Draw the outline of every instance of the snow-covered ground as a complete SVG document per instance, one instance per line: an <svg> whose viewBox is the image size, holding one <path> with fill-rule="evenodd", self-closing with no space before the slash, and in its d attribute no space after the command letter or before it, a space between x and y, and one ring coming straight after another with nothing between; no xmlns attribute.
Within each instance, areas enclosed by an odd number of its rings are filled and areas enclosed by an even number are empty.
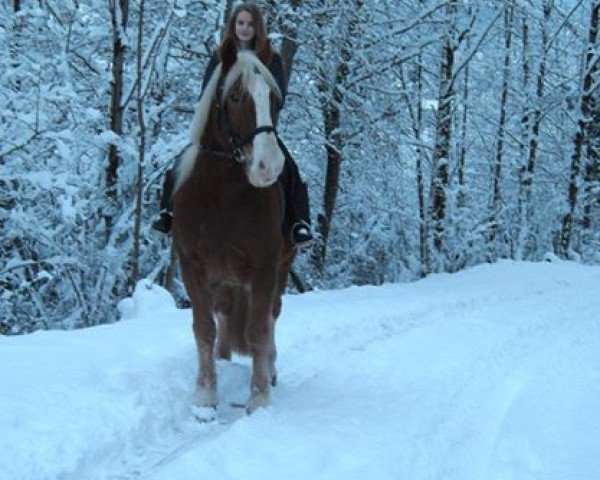
<svg viewBox="0 0 600 480"><path fill-rule="evenodd" d="M560 262L533 264L503 262L449 275L436 275L412 284L354 288L286 297L277 332L279 385L273 392L271 406L248 417L228 404L246 394L249 371L246 359L218 363L222 404L217 422L201 425L191 417L189 403L194 384L196 362L189 311L175 310L172 299L161 289L140 284L133 298L124 302L122 323L70 332L42 332L20 337L0 337L0 480L123 480L252 479L503 480L600 480L600 268Z"/></svg>

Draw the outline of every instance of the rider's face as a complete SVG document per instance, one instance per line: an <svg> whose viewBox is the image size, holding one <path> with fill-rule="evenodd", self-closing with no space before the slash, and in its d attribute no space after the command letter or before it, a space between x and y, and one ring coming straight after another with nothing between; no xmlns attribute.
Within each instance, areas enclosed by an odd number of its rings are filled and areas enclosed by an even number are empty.
<svg viewBox="0 0 600 480"><path fill-rule="evenodd" d="M247 11L243 10L238 13L236 18L235 25L235 34L238 41L241 47L248 48L255 36L255 30L254 21L252 15Z"/></svg>

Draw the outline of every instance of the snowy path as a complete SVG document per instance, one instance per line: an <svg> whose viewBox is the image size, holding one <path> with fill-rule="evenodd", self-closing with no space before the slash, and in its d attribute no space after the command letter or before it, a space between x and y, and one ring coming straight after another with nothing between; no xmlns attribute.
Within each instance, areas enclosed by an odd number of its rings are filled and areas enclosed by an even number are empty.
<svg viewBox="0 0 600 480"><path fill-rule="evenodd" d="M0 347L0 379L7 373L6 361L23 359L32 346L40 349L49 371L40 372L40 389L59 381L59 388L42 398L48 414L39 413L43 401L35 401L21 414L0 413L0 450L11 455L0 459L0 479L107 479L182 480L202 478L231 479L317 479L498 480L503 479L598 480L600 471L600 269L569 264L518 264L506 262L491 266L487 265L454 275L437 275L413 284L367 287L286 297L278 331L280 385L273 391L271 407L248 417L233 409L223 411L224 424L197 425L189 416L188 403L193 381L195 363L188 312L175 312L169 302L154 291L139 292L132 302L131 321L81 332L35 334L29 338L1 340ZM219 363L221 396L244 396L248 373L247 365ZM23 394L35 395L29 364L0 387L15 398L0 398L0 412L15 408L14 399ZM68 358L81 363L70 368L52 359L60 342ZM1 433L4 428L22 435L12 442ZM42 433L42 453L29 444ZM64 389L73 389L73 399L58 394Z"/></svg>

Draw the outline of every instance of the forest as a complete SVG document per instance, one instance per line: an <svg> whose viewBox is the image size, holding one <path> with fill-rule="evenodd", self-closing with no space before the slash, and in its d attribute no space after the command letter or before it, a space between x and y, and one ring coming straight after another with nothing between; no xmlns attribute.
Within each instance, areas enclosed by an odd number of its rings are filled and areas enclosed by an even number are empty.
<svg viewBox="0 0 600 480"><path fill-rule="evenodd" d="M288 287L290 293L415 280L436 273L452 273L482 263L503 260L542 261L550 255L585 264L600 264L600 37L600 0L266 0L258 2L265 11L272 45L282 54L290 86L277 130L295 158L309 186L312 222L318 241L298 255ZM152 230L164 174L189 143L189 129L206 65L222 33L224 20L235 3L230 0L0 0L0 334L15 335L42 329L71 329L119 320L118 301L131 295L140 278L165 286L181 306L187 303L169 238Z"/></svg>

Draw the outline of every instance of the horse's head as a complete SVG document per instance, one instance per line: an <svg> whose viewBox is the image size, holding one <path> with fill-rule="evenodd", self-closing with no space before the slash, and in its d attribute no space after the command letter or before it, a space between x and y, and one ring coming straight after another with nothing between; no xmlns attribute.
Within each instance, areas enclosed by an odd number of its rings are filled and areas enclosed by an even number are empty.
<svg viewBox="0 0 600 480"><path fill-rule="evenodd" d="M229 53L225 48L222 52L222 71L225 76L220 101L222 124L233 147L241 151L246 162L246 172L249 182L256 187L267 187L276 181L284 167L284 156L279 146L275 128L281 97L281 93L272 75L255 54L247 51L236 52L233 48Z"/></svg>
<svg viewBox="0 0 600 480"><path fill-rule="evenodd" d="M178 168L175 190L177 191L191 175L198 155L204 148L212 149L215 143L222 149L240 151L245 162L247 178L250 184L257 187L266 187L273 184L281 173L284 163L284 156L279 146L274 126L276 122L281 100L281 93L272 75L262 62L251 52L237 52L234 44L221 49L222 60L207 85L196 109L191 128L191 137L192 143L185 152Z"/></svg>

